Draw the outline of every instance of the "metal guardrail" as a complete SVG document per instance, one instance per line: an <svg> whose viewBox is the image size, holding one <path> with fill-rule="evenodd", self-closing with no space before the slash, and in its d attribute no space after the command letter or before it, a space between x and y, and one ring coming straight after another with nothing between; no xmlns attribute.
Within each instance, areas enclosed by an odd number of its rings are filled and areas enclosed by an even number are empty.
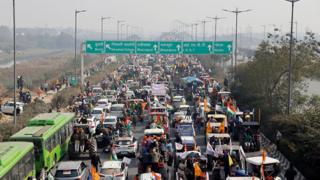
<svg viewBox="0 0 320 180"><path fill-rule="evenodd" d="M281 172L279 176L282 178L280 179L285 179L285 174L287 170L290 166L290 162L282 153L277 150L277 146L268 139L265 135L261 133L261 146L266 149L266 150L268 153L268 155L279 160L280 162ZM296 177L295 175L295 180L306 180L306 179L298 169L294 167L294 168L297 173Z"/></svg>

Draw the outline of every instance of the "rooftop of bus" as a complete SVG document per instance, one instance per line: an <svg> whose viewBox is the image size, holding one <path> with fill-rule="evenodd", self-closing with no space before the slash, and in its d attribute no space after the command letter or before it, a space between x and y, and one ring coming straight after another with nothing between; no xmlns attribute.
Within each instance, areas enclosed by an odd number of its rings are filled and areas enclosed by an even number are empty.
<svg viewBox="0 0 320 180"><path fill-rule="evenodd" d="M3 170L8 170L18 162L19 160L20 159L31 150L32 150L34 146L33 143L27 142L0 142L0 177L5 174Z"/></svg>
<svg viewBox="0 0 320 180"><path fill-rule="evenodd" d="M10 139L18 139L39 138L43 138L41 137L51 136L54 132L54 130L58 130L65 122L66 120L69 121L75 117L74 113L42 113L31 119L28 123L27 127L24 128L10 137Z"/></svg>

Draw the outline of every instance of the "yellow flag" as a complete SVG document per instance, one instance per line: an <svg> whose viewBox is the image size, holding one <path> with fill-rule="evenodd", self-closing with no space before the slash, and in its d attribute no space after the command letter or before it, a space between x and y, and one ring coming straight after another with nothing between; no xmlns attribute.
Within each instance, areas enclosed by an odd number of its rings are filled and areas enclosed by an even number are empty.
<svg viewBox="0 0 320 180"><path fill-rule="evenodd" d="M230 155L228 155L229 166L232 166L233 165L233 161Z"/></svg>

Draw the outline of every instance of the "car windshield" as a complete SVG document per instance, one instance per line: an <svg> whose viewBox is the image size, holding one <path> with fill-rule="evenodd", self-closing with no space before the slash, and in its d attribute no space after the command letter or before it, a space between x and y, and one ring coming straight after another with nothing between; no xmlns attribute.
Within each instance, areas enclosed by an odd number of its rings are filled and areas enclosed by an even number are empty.
<svg viewBox="0 0 320 180"><path fill-rule="evenodd" d="M179 107L180 111L186 111L190 108L188 107L180 107L180 109Z"/></svg>
<svg viewBox="0 0 320 180"><path fill-rule="evenodd" d="M94 110L93 109L92 114L101 114L101 110Z"/></svg>
<svg viewBox="0 0 320 180"><path fill-rule="evenodd" d="M111 111L122 111L122 107L111 107Z"/></svg>
<svg viewBox="0 0 320 180"><path fill-rule="evenodd" d="M112 118L108 118L104 120L107 122L116 122L117 120Z"/></svg>
<svg viewBox="0 0 320 180"><path fill-rule="evenodd" d="M105 168L101 169L101 174L110 175L112 175L121 173L121 170L116 168Z"/></svg>
<svg viewBox="0 0 320 180"><path fill-rule="evenodd" d="M117 144L120 145L130 145L131 143L131 141L127 140L120 140L122 141L118 141Z"/></svg>
<svg viewBox="0 0 320 180"><path fill-rule="evenodd" d="M55 178L71 177L75 177L79 175L78 174L77 170L57 170L55 174Z"/></svg>
<svg viewBox="0 0 320 180"><path fill-rule="evenodd" d="M104 101L99 101L98 104L101 105L106 105L108 103Z"/></svg>

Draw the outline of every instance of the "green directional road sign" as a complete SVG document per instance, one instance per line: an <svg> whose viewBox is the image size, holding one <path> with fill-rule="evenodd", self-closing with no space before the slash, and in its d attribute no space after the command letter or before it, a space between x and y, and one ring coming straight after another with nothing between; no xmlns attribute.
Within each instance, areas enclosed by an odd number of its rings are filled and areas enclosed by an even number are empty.
<svg viewBox="0 0 320 180"><path fill-rule="evenodd" d="M192 41L188 42L168 41L108 41L86 41L86 53L91 54L105 54L103 53L110 54L231 54L233 49L231 41L212 42L206 41Z"/></svg>
<svg viewBox="0 0 320 180"><path fill-rule="evenodd" d="M219 42L213 42L213 45L212 54L231 54L233 49L232 45L232 41L223 41Z"/></svg>
<svg viewBox="0 0 320 180"><path fill-rule="evenodd" d="M139 54L158 54L159 43L154 41L137 41L136 44L136 53Z"/></svg>
<svg viewBox="0 0 320 180"><path fill-rule="evenodd" d="M105 41L105 53L114 54L135 54L135 45L136 45L135 41Z"/></svg>
<svg viewBox="0 0 320 180"><path fill-rule="evenodd" d="M178 42L174 41L170 42L160 41L159 44L159 54L182 54L183 50L182 52L182 42Z"/></svg>
<svg viewBox="0 0 320 180"><path fill-rule="evenodd" d="M86 41L86 53L99 54L101 54L105 53L104 41Z"/></svg>
<svg viewBox="0 0 320 180"><path fill-rule="evenodd" d="M211 54L212 48L212 42L183 42L183 54Z"/></svg>

